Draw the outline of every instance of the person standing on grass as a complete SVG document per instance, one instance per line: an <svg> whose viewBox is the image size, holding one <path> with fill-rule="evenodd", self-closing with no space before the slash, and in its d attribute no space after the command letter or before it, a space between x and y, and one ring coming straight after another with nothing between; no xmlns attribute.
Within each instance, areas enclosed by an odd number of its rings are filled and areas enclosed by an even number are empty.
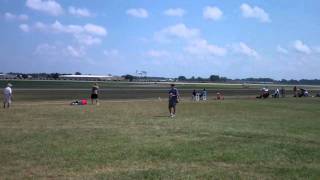
<svg viewBox="0 0 320 180"><path fill-rule="evenodd" d="M207 92L205 88L204 88L202 92L202 100L207 100Z"/></svg>
<svg viewBox="0 0 320 180"><path fill-rule="evenodd" d="M11 104L12 100L12 93L13 95L12 90L12 84L8 83L6 87L3 91L4 100L3 104L3 108L7 108L5 107L9 108Z"/></svg>
<svg viewBox="0 0 320 180"><path fill-rule="evenodd" d="M174 84L173 85L172 83L171 88L169 91L169 107L168 105L169 109L170 117L175 117L176 111L176 103L178 103L180 98L179 92L178 91Z"/></svg>
<svg viewBox="0 0 320 180"><path fill-rule="evenodd" d="M99 87L97 83L93 83L95 84L92 86L91 97L91 101L93 105L95 100L97 106L98 105L99 105L98 99Z"/></svg>
<svg viewBox="0 0 320 180"><path fill-rule="evenodd" d="M195 101L196 97L196 90L194 89L192 93L192 100Z"/></svg>
<svg viewBox="0 0 320 180"><path fill-rule="evenodd" d="M285 96L285 88L283 86L280 91L281 97L284 98Z"/></svg>
<svg viewBox="0 0 320 180"><path fill-rule="evenodd" d="M297 87L295 86L294 85L293 90L294 96L292 97L297 97Z"/></svg>

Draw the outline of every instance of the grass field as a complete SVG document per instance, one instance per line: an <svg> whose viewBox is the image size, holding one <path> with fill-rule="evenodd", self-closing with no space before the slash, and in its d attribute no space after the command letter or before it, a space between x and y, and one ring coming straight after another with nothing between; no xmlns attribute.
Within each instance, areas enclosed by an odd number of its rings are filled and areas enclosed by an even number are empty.
<svg viewBox="0 0 320 180"><path fill-rule="evenodd" d="M87 98L90 96L91 89L90 89L94 82L59 81L39 81L15 80L10 82L13 84L14 96L15 101L47 101L66 100L71 101L71 100ZM169 87L169 83L161 83L157 82L153 83L139 83L135 82L131 83L127 82L98 82L101 92L99 98L103 100L143 99L150 99L167 98L167 92ZM201 83L183 84L179 83L177 86L182 97L189 99L193 90L195 89L199 91L205 88L209 94L209 98L214 99L217 92L219 92L230 98L253 98L258 95L260 89L265 86L269 86L270 90L274 90L276 88L285 87L288 96L292 96L292 86L282 85L260 85L254 84L250 85L228 84L206 83ZM320 93L320 86L298 86L298 87L303 87L307 89L311 95L315 95L316 93ZM9 81L1 80L0 81L0 87L4 87Z"/></svg>
<svg viewBox="0 0 320 180"><path fill-rule="evenodd" d="M178 104L178 115L174 118L168 118L167 100L127 100L123 101L103 100L99 106L90 105L86 106L68 106L69 101L54 97L49 100L39 98L30 91L30 97L24 99L25 94L21 94L11 109L0 109L0 179L320 179L320 113L319 108L320 98L293 98L258 100L253 98L227 99L223 101L211 100L207 102L192 102L186 99ZM47 96L55 96L51 92Z"/></svg>

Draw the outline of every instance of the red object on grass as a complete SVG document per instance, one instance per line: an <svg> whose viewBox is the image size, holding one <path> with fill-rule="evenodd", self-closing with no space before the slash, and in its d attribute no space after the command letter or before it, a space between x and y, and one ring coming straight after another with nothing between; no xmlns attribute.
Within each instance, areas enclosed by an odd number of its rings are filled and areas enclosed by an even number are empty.
<svg viewBox="0 0 320 180"><path fill-rule="evenodd" d="M86 99L82 99L81 102L82 105L87 105L87 100Z"/></svg>

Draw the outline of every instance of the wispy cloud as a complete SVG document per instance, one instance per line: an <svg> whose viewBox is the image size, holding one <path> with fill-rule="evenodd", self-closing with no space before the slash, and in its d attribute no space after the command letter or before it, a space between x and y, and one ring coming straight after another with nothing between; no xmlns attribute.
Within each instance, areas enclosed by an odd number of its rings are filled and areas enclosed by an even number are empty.
<svg viewBox="0 0 320 180"><path fill-rule="evenodd" d="M259 20L261 22L266 23L271 22L271 19L269 18L269 14L263 9L257 6L252 7L249 5L245 3L240 6L241 13L242 11L242 16L246 18L255 18Z"/></svg>
<svg viewBox="0 0 320 180"><path fill-rule="evenodd" d="M259 57L259 53L258 55L257 51L250 47L246 44L243 42L238 42L240 43L236 43L232 45L233 51L236 53L241 54L246 56L258 58Z"/></svg>
<svg viewBox="0 0 320 180"><path fill-rule="evenodd" d="M9 21L27 21L29 18L29 16L25 14L19 14L21 15L10 13L11 12L7 12L4 14L4 18Z"/></svg>
<svg viewBox="0 0 320 180"><path fill-rule="evenodd" d="M210 20L214 20L216 21L221 19L223 15L223 13L218 7L212 6L208 6L204 8L203 11L203 17L206 19Z"/></svg>
<svg viewBox="0 0 320 180"><path fill-rule="evenodd" d="M25 24L20 24L19 27L23 32L29 32L30 30L29 25Z"/></svg>
<svg viewBox="0 0 320 180"><path fill-rule="evenodd" d="M155 33L155 38L160 42L170 42L170 39L175 38L182 40L183 45L184 47L184 51L190 54L200 56L223 56L227 54L227 49L219 46L217 45L211 44L205 39L201 37L201 34L199 29L189 27L182 23L180 23L175 25L169 26L165 28L160 31ZM162 51L158 51L152 50L154 51L149 51L149 55L158 56L162 56L167 55L167 53Z"/></svg>
<svg viewBox="0 0 320 180"><path fill-rule="evenodd" d="M134 17L141 18L147 18L149 16L148 11L142 8L136 8L131 9L128 9L126 12L126 14Z"/></svg>
<svg viewBox="0 0 320 180"><path fill-rule="evenodd" d="M312 51L311 48L300 40L296 40L293 44L293 47L297 52L305 54L311 54Z"/></svg>
<svg viewBox="0 0 320 180"><path fill-rule="evenodd" d="M209 44L206 40L202 39L196 39L190 43L190 45L185 48L185 51L191 54L202 56L212 55L217 56L223 56L227 54L227 49L226 49L222 47L216 46L218 45Z"/></svg>
<svg viewBox="0 0 320 180"><path fill-rule="evenodd" d="M107 34L107 32L105 28L101 26L93 24L87 24L82 28L85 28L83 29L89 33L96 35L102 36L106 36Z"/></svg>
<svg viewBox="0 0 320 180"><path fill-rule="evenodd" d="M42 43L44 44L39 44L35 49L33 53L33 55L47 58L52 59L52 58L57 60L61 59L65 59L67 57L71 57L77 59L85 57L86 53L86 48L82 46L67 45L59 44L54 44Z"/></svg>
<svg viewBox="0 0 320 180"><path fill-rule="evenodd" d="M100 38L91 36L92 35L82 34L75 34L74 36L77 41L81 44L83 44L89 46L97 44L99 44L103 41Z"/></svg>
<svg viewBox="0 0 320 180"><path fill-rule="evenodd" d="M68 45L66 49L67 54L73 57L80 58L78 57L83 57L86 53L83 47L77 48L74 47L70 45Z"/></svg>
<svg viewBox="0 0 320 180"><path fill-rule="evenodd" d="M54 45L50 45L46 43L43 44L40 44L38 45L33 53L35 55L41 56L46 55L51 55L49 56L55 55L57 55L62 52L58 52L58 48Z"/></svg>
<svg viewBox="0 0 320 180"><path fill-rule="evenodd" d="M85 33L98 36L106 36L107 34L107 30L103 27L98 25L92 24L87 24L83 26L79 25L71 25L73 24L68 25L64 25L58 21L53 22L55 23L49 24L45 24L41 22L37 22L34 24L33 29L41 31L57 33L63 33L78 34Z"/></svg>
<svg viewBox="0 0 320 180"><path fill-rule="evenodd" d="M169 39L173 37L185 39L191 39L199 36L199 34L200 34L198 29L192 28L187 27L185 24L181 23L175 25L169 26L165 28L160 31L155 33L155 39L159 41L165 41L163 42L169 41Z"/></svg>
<svg viewBox="0 0 320 180"><path fill-rule="evenodd" d="M289 53L288 50L279 45L277 47L277 52L284 54L288 54Z"/></svg>
<svg viewBox="0 0 320 180"><path fill-rule="evenodd" d="M164 13L166 16L170 16L183 17L185 15L186 11L184 9L180 8L169 8L171 9L166 9L168 10L164 11Z"/></svg>
<svg viewBox="0 0 320 180"><path fill-rule="evenodd" d="M102 42L102 38L106 36L107 35L107 31L104 27L97 25L93 24L79 25L65 25L59 22L60 21L55 21L54 23L50 24L46 24L41 22L37 22L34 24L30 26L26 24L22 24L18 27L24 32L37 31L46 33L61 34L69 34L73 37L75 41L84 46L90 46L99 44Z"/></svg>
<svg viewBox="0 0 320 180"><path fill-rule="evenodd" d="M43 12L53 16L58 16L62 14L63 14L63 9L59 3L54 0L27 0L25 5L31 9Z"/></svg>
<svg viewBox="0 0 320 180"><path fill-rule="evenodd" d="M78 8L71 6L70 6L68 10L68 12L72 15L80 17L89 17L93 16L92 14L88 9L84 8Z"/></svg>

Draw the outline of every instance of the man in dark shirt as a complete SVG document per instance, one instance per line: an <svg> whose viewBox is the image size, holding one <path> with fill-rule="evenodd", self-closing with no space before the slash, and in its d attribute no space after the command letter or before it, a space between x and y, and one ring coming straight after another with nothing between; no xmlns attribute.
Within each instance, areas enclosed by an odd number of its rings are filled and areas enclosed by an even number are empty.
<svg viewBox="0 0 320 180"><path fill-rule="evenodd" d="M174 117L176 113L176 103L178 103L179 98L180 98L178 90L176 89L174 83L173 85L172 83L171 88L169 91L169 107L168 105L169 109L170 117Z"/></svg>
<svg viewBox="0 0 320 180"><path fill-rule="evenodd" d="M196 90L193 90L192 95L192 100L195 101L196 97Z"/></svg>
<svg viewBox="0 0 320 180"><path fill-rule="evenodd" d="M93 105L95 100L97 106L98 105L99 105L98 99L98 95L99 87L97 83L96 83L92 86L91 95L91 101Z"/></svg>
<svg viewBox="0 0 320 180"><path fill-rule="evenodd" d="M297 97L297 87L295 86L294 85L293 90L294 96L292 97Z"/></svg>

